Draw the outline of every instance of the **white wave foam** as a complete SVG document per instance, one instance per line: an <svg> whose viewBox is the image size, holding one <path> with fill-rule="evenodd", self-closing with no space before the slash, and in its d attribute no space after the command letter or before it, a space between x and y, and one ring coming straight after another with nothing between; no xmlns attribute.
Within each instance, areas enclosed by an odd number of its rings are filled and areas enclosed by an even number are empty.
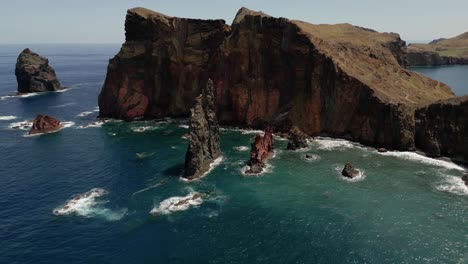
<svg viewBox="0 0 468 264"><path fill-rule="evenodd" d="M155 130L160 128L159 127L149 126L142 126L140 127L132 127L131 130L138 133L143 133L143 132Z"/></svg>
<svg viewBox="0 0 468 264"><path fill-rule="evenodd" d="M59 216L76 215L86 217L102 217L110 221L116 221L121 219L126 213L126 209L115 212L109 209L101 207L106 202L100 202L96 199L108 194L106 190L98 188L95 188L83 194L79 194L75 196L71 199L66 202L65 205L58 207L53 210L53 214Z"/></svg>
<svg viewBox="0 0 468 264"><path fill-rule="evenodd" d="M191 182L199 180L202 178L203 178L208 175L211 171L221 164L223 160L223 156L220 156L212 162L209 166L209 168L204 174L197 178L192 180L187 179L183 177L179 178L183 181L186 182Z"/></svg>
<svg viewBox="0 0 468 264"><path fill-rule="evenodd" d="M0 121L7 121L17 119L17 117L15 116L0 116Z"/></svg>
<svg viewBox="0 0 468 264"><path fill-rule="evenodd" d="M342 173L343 167L337 166L336 165L335 170L338 174L340 178L341 179L350 182L356 182L364 180L366 177L365 171L360 169L354 168L358 171L358 175L356 177L352 178L346 177L342 175Z"/></svg>
<svg viewBox="0 0 468 264"><path fill-rule="evenodd" d="M96 121L85 125L78 126L78 128L82 129L96 127L100 127L104 124L108 123L110 121L108 120L98 120L100 121Z"/></svg>
<svg viewBox="0 0 468 264"><path fill-rule="evenodd" d="M201 194L197 192L192 192L185 196L181 197L179 196L171 197L161 202L158 207L154 207L150 212L150 214L155 215L161 215L159 214L165 215L170 214L174 212L183 211L188 209L199 205L203 203L203 200Z"/></svg>
<svg viewBox="0 0 468 264"><path fill-rule="evenodd" d="M448 169L452 169L456 170L465 171L465 168L462 167L452 162L430 158L414 152L405 152L391 151L390 151L382 153L378 152L378 154L386 156L391 156L407 160L415 161L430 165L447 168Z"/></svg>
<svg viewBox="0 0 468 264"><path fill-rule="evenodd" d="M261 130L244 129L238 128L220 128L221 131L225 131L240 132L240 133L245 135L250 134L262 134L265 132Z"/></svg>
<svg viewBox="0 0 468 264"><path fill-rule="evenodd" d="M143 152L139 153L136 153L136 157L139 159L144 159L152 156L156 153L152 152Z"/></svg>
<svg viewBox="0 0 468 264"><path fill-rule="evenodd" d="M190 127L188 125L182 124L178 126L181 128L187 129Z"/></svg>
<svg viewBox="0 0 468 264"><path fill-rule="evenodd" d="M40 92L35 92L37 93L33 93L17 94L1 96L0 99L2 100L12 98L24 98L31 97L44 94L42 91L42 93Z"/></svg>
<svg viewBox="0 0 468 264"><path fill-rule="evenodd" d="M53 94L53 92L60 93L66 92L72 89L69 87L67 88L61 89L56 91L52 91Z"/></svg>
<svg viewBox="0 0 468 264"><path fill-rule="evenodd" d="M97 106L91 111L95 112L99 112L100 110L99 111L99 106Z"/></svg>
<svg viewBox="0 0 468 264"><path fill-rule="evenodd" d="M25 121L11 123L8 127L12 129L29 130L30 130L33 124L33 122L29 120L23 120Z"/></svg>
<svg viewBox="0 0 468 264"><path fill-rule="evenodd" d="M79 117L85 117L90 115L93 114L93 111L85 111L77 115Z"/></svg>
<svg viewBox="0 0 468 264"><path fill-rule="evenodd" d="M235 150L240 151L247 151L250 149L246 146L236 146L238 147L234 147Z"/></svg>
<svg viewBox="0 0 468 264"><path fill-rule="evenodd" d="M464 182L460 177L452 176L447 176L444 183L442 183L436 186L436 189L443 192L447 192L459 195L468 195L468 186L466 186Z"/></svg>
<svg viewBox="0 0 468 264"><path fill-rule="evenodd" d="M319 155L311 154L310 153L303 156L303 158L307 161L315 161L320 160L321 157ZM309 159L307 156L306 158L306 155L310 155Z"/></svg>
<svg viewBox="0 0 468 264"><path fill-rule="evenodd" d="M349 141L342 139L334 139L330 138L320 137L313 141L317 146L317 149L324 150L329 150L327 151L333 150L349 148L356 147L354 146L356 145Z"/></svg>
<svg viewBox="0 0 468 264"><path fill-rule="evenodd" d="M66 107L71 105L75 105L77 103L75 102L69 102L71 103L60 104L62 105L51 106L48 108L61 108Z"/></svg>

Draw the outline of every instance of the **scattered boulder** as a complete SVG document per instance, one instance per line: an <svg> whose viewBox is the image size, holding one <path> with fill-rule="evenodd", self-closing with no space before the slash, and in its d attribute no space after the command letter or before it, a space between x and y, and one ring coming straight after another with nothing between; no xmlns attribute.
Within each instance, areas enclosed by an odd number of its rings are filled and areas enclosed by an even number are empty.
<svg viewBox="0 0 468 264"><path fill-rule="evenodd" d="M462 176L462 180L463 180L466 186L468 186L468 173L467 173Z"/></svg>
<svg viewBox="0 0 468 264"><path fill-rule="evenodd" d="M309 147L308 146L307 142L308 136L301 131L298 127L295 126L290 130L289 135L289 141L287 147L288 150L296 150L301 149Z"/></svg>
<svg viewBox="0 0 468 264"><path fill-rule="evenodd" d="M202 94L196 98L194 107L191 110L189 124L189 129L188 136L189 144L185 160L185 168L183 177L187 179L192 180L200 177L209 170L211 162L212 163L221 156L219 129L218 122L216 116L214 102L214 89L212 80L208 80L206 87L203 89Z"/></svg>
<svg viewBox="0 0 468 264"><path fill-rule="evenodd" d="M353 167L353 166L349 161L345 166L343 170L342 171L342 175L349 178L354 178L359 176L359 171Z"/></svg>
<svg viewBox="0 0 468 264"><path fill-rule="evenodd" d="M305 155L305 159L306 159L310 161L318 160L320 158L316 155L312 154L307 154Z"/></svg>
<svg viewBox="0 0 468 264"><path fill-rule="evenodd" d="M383 153L387 152L389 151L385 148L378 148L378 152Z"/></svg>
<svg viewBox="0 0 468 264"><path fill-rule="evenodd" d="M63 128L63 126L60 121L57 118L45 115L40 114L33 120L33 124L31 130L29 131L29 135L54 132Z"/></svg>
<svg viewBox="0 0 468 264"><path fill-rule="evenodd" d="M49 64L47 58L41 56L27 48L21 52L17 59L15 73L18 85L17 93L28 93L37 92L56 91L63 88L58 80L54 69Z"/></svg>
<svg viewBox="0 0 468 264"><path fill-rule="evenodd" d="M262 172L265 166L267 161L274 155L273 146L273 139L272 132L273 132L272 128L266 128L264 135L257 135L254 141L251 146L250 159L248 165L251 167L245 172L248 174L258 174Z"/></svg>

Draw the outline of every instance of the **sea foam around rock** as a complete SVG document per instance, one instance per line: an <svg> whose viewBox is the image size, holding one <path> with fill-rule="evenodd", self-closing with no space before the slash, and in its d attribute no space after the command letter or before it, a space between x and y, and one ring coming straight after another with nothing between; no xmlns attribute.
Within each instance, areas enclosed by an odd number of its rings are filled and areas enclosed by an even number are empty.
<svg viewBox="0 0 468 264"><path fill-rule="evenodd" d="M118 211L114 211L103 207L106 201L98 201L98 198L107 195L108 193L106 190L98 188L94 188L89 191L83 194L79 194L74 196L73 198L69 200L63 205L54 209L53 214L57 216L64 216L75 215L89 218L92 217L101 217L109 221L116 221L121 219L126 213L126 209Z"/></svg>
<svg viewBox="0 0 468 264"><path fill-rule="evenodd" d="M153 208L150 212L150 214L155 215L166 215L170 214L174 212L183 211L190 209L190 208L198 206L203 203L202 195L197 192L191 192L185 196L179 196L171 197L167 199L162 201L158 206Z"/></svg>

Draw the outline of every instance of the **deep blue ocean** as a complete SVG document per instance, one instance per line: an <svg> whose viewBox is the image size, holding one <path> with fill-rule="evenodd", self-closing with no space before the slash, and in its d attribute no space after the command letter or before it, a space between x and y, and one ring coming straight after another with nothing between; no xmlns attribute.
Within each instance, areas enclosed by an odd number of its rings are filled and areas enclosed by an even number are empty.
<svg viewBox="0 0 468 264"><path fill-rule="evenodd" d="M269 172L257 177L243 175L242 170L249 155L247 148L257 132L237 129L223 129L221 134L223 159L206 177L194 182L184 182L179 179L188 142L182 137L187 131L186 120L146 121L129 123L114 121L101 125L82 127L97 121L97 97L105 77L108 60L118 51L120 45L28 45L32 50L48 57L66 91L23 97L6 96L16 91L14 69L17 56L25 46L0 44L0 263L468 263L468 188L460 181L465 169L450 162L426 158L415 153L401 152L378 153L373 149L342 140L323 138L312 141L306 151L286 151L286 141L275 140L276 155L270 162ZM27 130L12 129L15 123L28 122L39 113L52 115L67 123L67 127L59 132L31 137L26 136ZM206 193L200 204L172 212L163 210L166 199L186 196L194 192ZM433 70L433 77L456 82L468 88L466 68L456 66ZM77 194L83 194L97 188L99 195L92 195L71 207L69 215L55 215L53 210L60 209ZM340 177L340 170L348 160L363 173L357 180L350 181ZM315 155L316 159L311 161L304 159L306 152ZM150 215L152 209L162 213ZM467 90L456 90L458 95Z"/></svg>

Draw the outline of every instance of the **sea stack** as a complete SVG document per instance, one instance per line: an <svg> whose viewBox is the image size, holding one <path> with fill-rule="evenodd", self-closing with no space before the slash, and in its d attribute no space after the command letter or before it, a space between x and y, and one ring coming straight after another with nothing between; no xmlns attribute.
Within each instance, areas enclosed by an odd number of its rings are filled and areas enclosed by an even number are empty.
<svg viewBox="0 0 468 264"><path fill-rule="evenodd" d="M219 131L219 127L216 115L214 103L214 89L212 80L208 80L207 84L203 90L201 95L196 98L194 107L190 110L189 131L188 136L189 144L185 160L185 168L183 177L187 179L192 180L199 178L210 169L210 165L221 155Z"/></svg>
<svg viewBox="0 0 468 264"><path fill-rule="evenodd" d="M353 167L353 166L349 161L347 164L346 162L344 169L342 171L342 175L344 176L352 179L358 177L359 175L359 171Z"/></svg>
<svg viewBox="0 0 468 264"><path fill-rule="evenodd" d="M273 139L272 132L273 132L272 128L266 128L264 135L257 135L254 141L251 146L250 159L248 165L251 167L245 172L248 174L258 174L262 172L265 166L267 161L274 155L273 146Z"/></svg>
<svg viewBox="0 0 468 264"><path fill-rule="evenodd" d="M28 93L37 92L56 91L63 88L58 80L54 69L50 66L47 58L41 56L27 48L22 51L18 57L15 70L18 86L17 93Z"/></svg>
<svg viewBox="0 0 468 264"><path fill-rule="evenodd" d="M287 147L288 150L294 150L303 149L308 147L308 143L307 142L308 136L301 131L298 127L295 126L290 130L289 135L289 141Z"/></svg>
<svg viewBox="0 0 468 264"><path fill-rule="evenodd" d="M63 126L60 121L57 118L45 115L40 114L34 119L33 124L31 130L29 131L29 135L37 134L54 132L62 128L63 128Z"/></svg>

